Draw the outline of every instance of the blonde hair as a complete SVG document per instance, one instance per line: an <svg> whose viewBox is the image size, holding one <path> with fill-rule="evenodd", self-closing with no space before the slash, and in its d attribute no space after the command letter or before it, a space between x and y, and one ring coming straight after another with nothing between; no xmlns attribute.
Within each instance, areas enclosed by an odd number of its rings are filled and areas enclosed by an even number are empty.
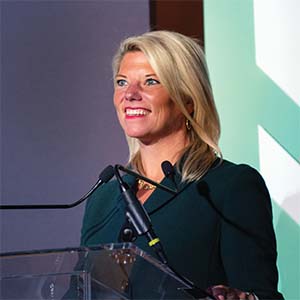
<svg viewBox="0 0 300 300"><path fill-rule="evenodd" d="M176 32L164 31L153 31L137 36L129 37L122 42L113 60L113 72L115 77L119 69L122 59L127 52L140 51L144 53L163 86L167 89L171 99L176 103L185 117L191 123L191 129L187 131L189 138L189 143L187 147L181 151L181 159L177 162L177 166L182 175L182 181L192 181L201 178L206 172L215 160L217 155L221 156L221 152L218 146L218 142L220 134L220 126L218 114L215 105L204 54L202 49L198 43L193 39ZM143 169L139 149L139 144L136 138L127 137L129 152L129 164L135 169L143 173ZM193 113L191 114L187 111L186 104L191 102L193 105Z"/></svg>

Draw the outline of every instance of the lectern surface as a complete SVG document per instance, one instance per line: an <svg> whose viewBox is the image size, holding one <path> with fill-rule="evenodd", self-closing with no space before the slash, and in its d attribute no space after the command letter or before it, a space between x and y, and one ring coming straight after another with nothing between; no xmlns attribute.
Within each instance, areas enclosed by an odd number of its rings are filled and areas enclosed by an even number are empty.
<svg viewBox="0 0 300 300"><path fill-rule="evenodd" d="M189 299L193 298L184 292L185 285L162 264L132 244L110 244L87 248L71 248L1 254L1 284L0 299L49 299L53 300L79 299L84 300L99 299Z"/></svg>

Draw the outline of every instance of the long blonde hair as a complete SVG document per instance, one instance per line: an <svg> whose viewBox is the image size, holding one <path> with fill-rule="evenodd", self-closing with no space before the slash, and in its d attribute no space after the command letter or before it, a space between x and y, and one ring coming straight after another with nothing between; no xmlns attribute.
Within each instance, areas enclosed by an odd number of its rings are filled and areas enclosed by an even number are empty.
<svg viewBox="0 0 300 300"><path fill-rule="evenodd" d="M189 136L189 143L187 147L181 151L181 159L177 162L177 166L181 173L183 181L191 181L196 180L202 177L216 159L216 155L221 156L221 152L218 146L218 142L220 134L220 123L213 96L204 54L202 49L198 43L193 39L176 32L164 31L151 31L138 36L129 37L122 42L113 60L113 71L115 77L119 69L122 59L127 52L138 51L143 52L159 79L161 83L168 91L171 99L177 104L185 117L191 123L191 129L187 131ZM136 138L127 137L129 152L129 164L134 168L143 173L143 169L139 149L139 144ZM186 107L187 102L193 103L193 113L189 114Z"/></svg>

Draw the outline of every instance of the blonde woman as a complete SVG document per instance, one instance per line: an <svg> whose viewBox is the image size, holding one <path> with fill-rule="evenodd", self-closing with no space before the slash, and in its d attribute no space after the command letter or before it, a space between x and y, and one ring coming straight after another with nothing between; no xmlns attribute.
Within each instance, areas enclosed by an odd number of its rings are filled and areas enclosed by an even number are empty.
<svg viewBox="0 0 300 300"><path fill-rule="evenodd" d="M200 287L206 289L218 299L282 299L282 295L277 291L276 246L275 237L272 225L272 213L269 195L263 180L256 170L246 165L237 165L223 159L218 144L220 129L219 119L214 101L203 51L196 41L179 33L164 31L155 31L126 39L121 44L114 58L113 64L114 80L114 105L121 125L127 138L130 153L129 164L130 168L155 181L173 188L177 186L179 191L175 197L147 183L129 176L123 176L149 214L156 232L161 240L170 263L177 271ZM117 182L113 180L99 189L88 201L83 222L81 244L87 246L121 241L120 230L125 222L125 214ZM174 182L165 177L160 164L167 160L174 166L175 174ZM135 236L133 240L137 246L151 253L144 236Z"/></svg>

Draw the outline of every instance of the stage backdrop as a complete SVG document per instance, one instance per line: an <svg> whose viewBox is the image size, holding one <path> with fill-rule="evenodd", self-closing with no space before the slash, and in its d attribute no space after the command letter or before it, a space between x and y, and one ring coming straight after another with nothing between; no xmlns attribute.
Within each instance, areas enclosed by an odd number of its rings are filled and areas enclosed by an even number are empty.
<svg viewBox="0 0 300 300"><path fill-rule="evenodd" d="M111 66L111 60L120 40L129 35L145 32L149 29L149 13L148 0L124 1L82 1L1 1L1 202L5 204L70 203L80 198L96 181L101 170L108 164L124 163L128 156L126 143L116 118L112 102L113 90ZM77 246L79 242L81 224L84 205L68 210L1 211L1 251L9 251Z"/></svg>
<svg viewBox="0 0 300 300"><path fill-rule="evenodd" d="M277 0L209 0L204 2L205 38L205 44L209 67L218 109L221 117L222 129L221 147L225 158L238 162L246 162L259 169L265 179L273 200L274 224L277 236L279 257L278 264L280 275L280 289L287 299L300 299L300 258L300 164L300 87L299 83L300 73L300 2L292 0L281 1Z"/></svg>

